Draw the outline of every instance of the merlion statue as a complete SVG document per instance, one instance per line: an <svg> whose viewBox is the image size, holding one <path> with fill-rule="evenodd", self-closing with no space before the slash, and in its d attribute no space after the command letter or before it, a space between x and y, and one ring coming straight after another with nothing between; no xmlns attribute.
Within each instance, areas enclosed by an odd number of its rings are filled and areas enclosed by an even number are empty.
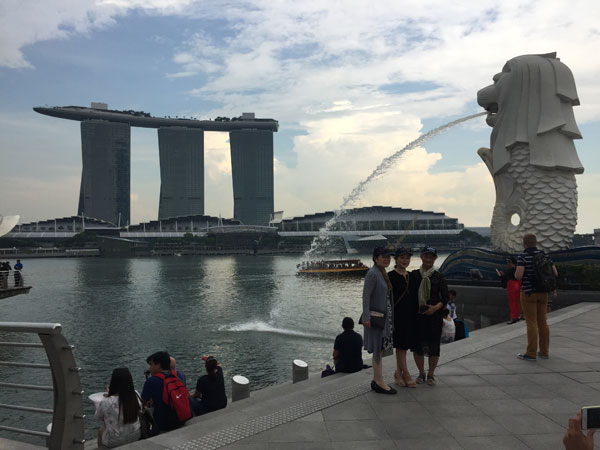
<svg viewBox="0 0 600 450"><path fill-rule="evenodd" d="M546 251L553 251L568 248L571 244L577 221L577 189L575 174L583 173L583 167L578 157L573 140L582 138L574 117L572 106L580 105L571 70L557 58L555 53L540 55L526 55L515 57L507 62L501 72L493 77L495 83L480 90L477 94L478 103L488 111L486 123L493 128L490 141L491 149L481 148L478 153L487 166L494 180L496 196L491 225L491 238L493 246L505 252L514 253L522 251L522 236L529 232L537 234L538 247Z"/></svg>

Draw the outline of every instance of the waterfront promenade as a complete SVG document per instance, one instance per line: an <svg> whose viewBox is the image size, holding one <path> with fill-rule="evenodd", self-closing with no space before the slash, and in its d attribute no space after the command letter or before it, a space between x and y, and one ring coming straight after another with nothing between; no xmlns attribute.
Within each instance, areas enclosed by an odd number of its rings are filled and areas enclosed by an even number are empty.
<svg viewBox="0 0 600 450"><path fill-rule="evenodd" d="M442 347L441 364L437 372L438 386L419 385L416 389L399 388L397 395L388 396L373 393L370 389L371 369L349 375L337 375L323 379L312 373L309 380L296 384L287 383L251 393L251 398L231 404L224 410L194 419L181 429L120 448L131 450L196 449L256 450L279 449L438 449L449 450L468 449L553 450L563 449L562 440L569 417L575 415L582 405L600 405L600 303L583 303L550 313L551 341L551 359L528 362L517 359L516 354L524 350L526 340L524 322L509 326L501 324L472 332L471 338ZM384 373L391 382L394 363L393 356L384 359ZM600 436L596 436L596 448L600 448ZM89 441L85 449L97 448Z"/></svg>
<svg viewBox="0 0 600 450"><path fill-rule="evenodd" d="M199 450L217 448L229 450L304 449L473 449L549 450L563 449L562 440L569 417L574 416L582 405L600 405L600 304L583 303L550 314L551 338L551 358L533 363L517 359L516 354L524 349L526 340L524 322L510 326L502 324L473 332L469 339L444 346L438 374L439 385L433 387L422 385L415 389L401 388L396 396L375 395L370 389L371 370L321 379L314 375L307 381L293 385L288 383L253 393L250 399L230 404L227 409L196 419L180 430L124 447L130 449L162 450L166 448ZM384 372L392 379L393 357L384 359ZM596 447L600 448L600 436L596 436Z"/></svg>

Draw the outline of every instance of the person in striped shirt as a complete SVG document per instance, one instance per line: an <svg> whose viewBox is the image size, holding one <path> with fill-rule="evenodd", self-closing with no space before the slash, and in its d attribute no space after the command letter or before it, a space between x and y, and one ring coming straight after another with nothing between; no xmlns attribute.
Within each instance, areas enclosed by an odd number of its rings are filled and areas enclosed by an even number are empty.
<svg viewBox="0 0 600 450"><path fill-rule="evenodd" d="M518 256L515 274L515 278L521 281L521 288L520 297L521 309L525 318L527 329L527 349L525 353L517 354L518 358L529 361L536 361L537 356L546 359L549 357L549 329L546 318L548 302L548 292L541 292L536 290L534 284L534 256L542 251L537 248L537 239L535 234L526 234L523 238L523 243L524 251ZM552 268L555 276L559 275L553 263ZM538 339L539 341L539 353L538 350Z"/></svg>

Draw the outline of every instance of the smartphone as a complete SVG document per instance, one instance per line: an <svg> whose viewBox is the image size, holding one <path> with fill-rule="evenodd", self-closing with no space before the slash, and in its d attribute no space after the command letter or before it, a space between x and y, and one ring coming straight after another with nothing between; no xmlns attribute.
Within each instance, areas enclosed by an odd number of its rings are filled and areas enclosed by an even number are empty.
<svg viewBox="0 0 600 450"><path fill-rule="evenodd" d="M495 269L498 276L501 276L502 275L500 271L498 270L500 269L495 268L497 269Z"/></svg>
<svg viewBox="0 0 600 450"><path fill-rule="evenodd" d="M590 406L581 408L582 420L582 429L600 429L600 406Z"/></svg>

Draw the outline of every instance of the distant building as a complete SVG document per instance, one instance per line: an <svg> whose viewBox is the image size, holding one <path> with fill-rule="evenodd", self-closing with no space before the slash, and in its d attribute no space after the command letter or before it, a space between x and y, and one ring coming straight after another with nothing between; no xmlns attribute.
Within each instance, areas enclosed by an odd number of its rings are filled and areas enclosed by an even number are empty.
<svg viewBox="0 0 600 450"><path fill-rule="evenodd" d="M234 205L234 218L247 225L267 225L274 212L274 184L273 161L273 133L268 130L236 130L230 132L230 140Z"/></svg>
<svg viewBox="0 0 600 450"><path fill-rule="evenodd" d="M386 206L373 206L346 210L336 221L330 230L332 234L355 234L364 236L381 234L388 235L415 234L458 234L464 229L464 225L458 222L459 219L448 217L445 213L401 208ZM316 235L334 215L334 211L327 211L303 216L273 221L272 225L278 228L280 235L292 235L289 233L308 233L304 235Z"/></svg>
<svg viewBox="0 0 600 450"><path fill-rule="evenodd" d="M104 220L87 217L77 216L49 219L17 225L4 237L10 238L31 239L57 239L71 238L78 234L86 231L107 234L112 234L116 233L120 230L112 223Z"/></svg>
<svg viewBox="0 0 600 450"><path fill-rule="evenodd" d="M427 244L440 245L446 248L460 247L462 244L458 235L463 231L464 225L458 222L458 219L449 217L445 213L401 208L386 206L372 206L346 210L343 214L339 216L326 234L343 239L347 248L361 249L370 248L379 245L399 245L403 243L410 247L414 246L418 247ZM319 235L328 221L334 217L334 211L329 211L302 216L271 221L271 225L278 229L278 234L284 238L300 238L313 237Z"/></svg>
<svg viewBox="0 0 600 450"><path fill-rule="evenodd" d="M177 127L158 128L158 133L161 181L158 218L163 219L180 216L199 215L204 214L204 131L200 129Z"/></svg>
<svg viewBox="0 0 600 450"><path fill-rule="evenodd" d="M78 210L78 215L83 215L107 221L117 225L127 225L130 220L130 128L128 124L95 120L81 122L82 160L82 174Z"/></svg>
<svg viewBox="0 0 600 450"><path fill-rule="evenodd" d="M111 110L106 103L93 102L90 108L77 106L57 107L34 107L36 112L58 118L81 121L83 170L78 212L122 225L128 225L130 218L130 127L158 128L161 177L161 188L158 217L163 218L204 213L204 145L203 141L204 131L230 132L234 202L234 218L248 225L267 226L274 210L273 174L273 133L278 131L278 121L266 118L256 118L254 113L244 112L239 118L218 117L214 120L198 120L194 118L154 117L146 112L129 110L125 111Z"/></svg>

